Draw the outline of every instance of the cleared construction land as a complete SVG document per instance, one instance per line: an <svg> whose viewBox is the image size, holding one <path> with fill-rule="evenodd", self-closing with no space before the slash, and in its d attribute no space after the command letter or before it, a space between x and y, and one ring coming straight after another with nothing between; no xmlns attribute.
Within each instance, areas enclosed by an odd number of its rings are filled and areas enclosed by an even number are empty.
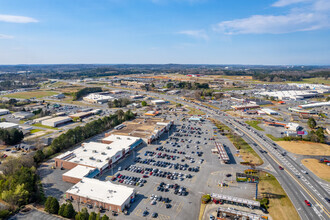
<svg viewBox="0 0 330 220"><path fill-rule="evenodd" d="M304 159L300 162L306 167L317 176L329 182L330 182L330 166L328 166L324 163L320 163L319 160L315 159Z"/></svg>
<svg viewBox="0 0 330 220"><path fill-rule="evenodd" d="M322 155L320 156L330 155L330 146L326 144L309 142L303 141L280 141L276 142L278 144L283 148L288 151L296 154L305 155L314 155L312 156Z"/></svg>
<svg viewBox="0 0 330 220"><path fill-rule="evenodd" d="M273 220L299 220L300 218L296 210L290 200L281 186L274 176L265 172L260 172L259 176L260 180L259 185L259 191L262 196L270 198L269 199L268 210Z"/></svg>

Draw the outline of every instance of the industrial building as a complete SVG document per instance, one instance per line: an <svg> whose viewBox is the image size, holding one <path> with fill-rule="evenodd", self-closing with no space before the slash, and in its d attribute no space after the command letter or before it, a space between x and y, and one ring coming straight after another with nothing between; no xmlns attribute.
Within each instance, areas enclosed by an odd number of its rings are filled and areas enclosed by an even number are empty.
<svg viewBox="0 0 330 220"><path fill-rule="evenodd" d="M66 198L70 199L75 200L79 203L83 202L83 203L92 205L94 207L100 207L107 210L111 210L119 212L124 210L125 208L129 206L132 201L134 201L135 195L136 193L134 188L129 187L121 185L117 185L112 183L108 181L101 181L96 179L90 178L84 178L68 190L66 192Z"/></svg>
<svg viewBox="0 0 330 220"><path fill-rule="evenodd" d="M297 106L304 109L307 108L313 108L317 107L330 106L330 101L328 102L321 102L308 104L302 105Z"/></svg>
<svg viewBox="0 0 330 220"><path fill-rule="evenodd" d="M33 120L34 123L41 123L43 121L53 118L52 116L47 116L39 118Z"/></svg>
<svg viewBox="0 0 330 220"><path fill-rule="evenodd" d="M0 128L3 129L11 129L15 128L18 129L19 127L19 125L14 123L6 122L0 122Z"/></svg>
<svg viewBox="0 0 330 220"><path fill-rule="evenodd" d="M260 208L260 202L248 199L241 198L227 195L212 193L211 196L213 200L216 200L222 203L234 204L235 205L245 206L251 208Z"/></svg>
<svg viewBox="0 0 330 220"><path fill-rule="evenodd" d="M65 124L72 121L72 118L71 118L67 116L59 116L61 117L56 117L46 120L42 121L41 124L47 126L53 127L57 127L61 125Z"/></svg>
<svg viewBox="0 0 330 220"><path fill-rule="evenodd" d="M141 139L147 143L150 143L159 138L164 132L169 131L170 127L172 126L174 122L172 121L166 120L159 118L139 118L132 121L127 121L122 124L118 126L112 131L111 132L106 134L106 136L113 135L119 135L137 137L141 138Z"/></svg>
<svg viewBox="0 0 330 220"><path fill-rule="evenodd" d="M279 100L301 100L306 98L310 98L317 97L321 95L322 94L315 90L289 90L287 91L266 92L263 92L259 93L259 95L269 97L273 97Z"/></svg>
<svg viewBox="0 0 330 220"><path fill-rule="evenodd" d="M22 111L23 112L16 112L11 115L13 115L15 119L20 119L20 120L24 119L28 119L34 116L34 114L30 112L26 112Z"/></svg>
<svg viewBox="0 0 330 220"><path fill-rule="evenodd" d="M68 116L73 119L77 118L82 119L93 115L94 113L90 111L88 112L81 112L70 115Z"/></svg>
<svg viewBox="0 0 330 220"><path fill-rule="evenodd" d="M108 92L103 92L105 93L92 93L84 97L83 96L83 100L91 103L95 103L102 104L107 102L111 100L114 100L115 98L111 96Z"/></svg>
<svg viewBox="0 0 330 220"><path fill-rule="evenodd" d="M0 115L3 115L10 114L10 111L7 109L0 109Z"/></svg>

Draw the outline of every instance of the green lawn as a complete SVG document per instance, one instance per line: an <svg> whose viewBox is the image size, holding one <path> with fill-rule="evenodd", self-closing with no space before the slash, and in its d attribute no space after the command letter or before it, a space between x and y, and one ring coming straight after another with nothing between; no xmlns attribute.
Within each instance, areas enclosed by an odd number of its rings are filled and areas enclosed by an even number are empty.
<svg viewBox="0 0 330 220"><path fill-rule="evenodd" d="M44 131L40 129L34 129L33 130L32 129L30 133L32 133L30 134L36 133L40 131Z"/></svg>
<svg viewBox="0 0 330 220"><path fill-rule="evenodd" d="M48 96L51 96L59 93L51 91L41 91L35 90L37 91L20 92L6 95L4 96L10 98L27 99L36 98L40 98Z"/></svg>
<svg viewBox="0 0 330 220"><path fill-rule="evenodd" d="M266 134L267 138L268 137L274 141L286 141L282 138L280 138L274 137L274 136L270 134Z"/></svg>
<svg viewBox="0 0 330 220"><path fill-rule="evenodd" d="M245 123L246 123L257 130L262 131L263 131L265 130L258 126L258 124L262 123L259 121L245 121Z"/></svg>
<svg viewBox="0 0 330 220"><path fill-rule="evenodd" d="M35 123L37 124L33 124L33 126L45 128L49 129L58 130L58 128L51 127L49 126L43 125L40 123Z"/></svg>

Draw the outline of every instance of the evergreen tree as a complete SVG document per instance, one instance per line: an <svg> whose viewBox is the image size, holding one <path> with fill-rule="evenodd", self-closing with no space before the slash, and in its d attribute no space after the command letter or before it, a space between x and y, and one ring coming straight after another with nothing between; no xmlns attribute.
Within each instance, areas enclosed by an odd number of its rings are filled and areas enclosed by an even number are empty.
<svg viewBox="0 0 330 220"><path fill-rule="evenodd" d="M58 216L59 215L63 217L65 217L64 214L64 210L66 206L66 205L64 202L60 207L58 212Z"/></svg>
<svg viewBox="0 0 330 220"><path fill-rule="evenodd" d="M109 218L106 214L102 216L101 220L109 220Z"/></svg>
<svg viewBox="0 0 330 220"><path fill-rule="evenodd" d="M96 218L97 216L95 212L91 212L89 216L89 220L96 220Z"/></svg>
<svg viewBox="0 0 330 220"><path fill-rule="evenodd" d="M63 214L64 217L69 218L73 218L75 214L75 211L71 202L67 203L69 204L66 204Z"/></svg>

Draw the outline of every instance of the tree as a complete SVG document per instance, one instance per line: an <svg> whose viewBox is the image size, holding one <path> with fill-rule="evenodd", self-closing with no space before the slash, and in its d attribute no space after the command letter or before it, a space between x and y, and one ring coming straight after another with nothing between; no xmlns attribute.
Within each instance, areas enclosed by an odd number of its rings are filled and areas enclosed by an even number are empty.
<svg viewBox="0 0 330 220"><path fill-rule="evenodd" d="M60 216L65 217L64 214L64 210L66 206L66 203L63 203L60 207L58 212L58 216L59 214Z"/></svg>
<svg viewBox="0 0 330 220"><path fill-rule="evenodd" d="M96 220L101 220L101 215L100 217L101 213L99 211L96 217Z"/></svg>
<svg viewBox="0 0 330 220"><path fill-rule="evenodd" d="M75 211L73 206L71 202L67 203L63 212L63 216L67 218L71 218L70 219L74 217L75 213Z"/></svg>
<svg viewBox="0 0 330 220"><path fill-rule="evenodd" d="M51 214L58 214L59 210L59 204L56 198L51 196L47 198L45 205L45 211Z"/></svg>
<svg viewBox="0 0 330 220"><path fill-rule="evenodd" d="M147 102L146 101L142 101L141 104L143 106L147 106Z"/></svg>
<svg viewBox="0 0 330 220"><path fill-rule="evenodd" d="M106 214L102 216L101 220L109 220L109 218Z"/></svg>
<svg viewBox="0 0 330 220"><path fill-rule="evenodd" d="M75 220L89 220L89 214L86 208L82 208L82 210L76 214L78 215L75 216Z"/></svg>
<svg viewBox="0 0 330 220"><path fill-rule="evenodd" d="M97 216L95 212L91 212L89 216L89 220L96 220L96 216Z"/></svg>
<svg viewBox="0 0 330 220"><path fill-rule="evenodd" d="M35 162L38 163L42 162L44 160L45 156L42 150L38 150L34 156L35 157L33 157Z"/></svg>
<svg viewBox="0 0 330 220"><path fill-rule="evenodd" d="M307 123L308 125L311 129L315 129L315 128L317 124L314 118L309 118Z"/></svg>
<svg viewBox="0 0 330 220"><path fill-rule="evenodd" d="M326 99L326 101L330 101L330 97L329 95Z"/></svg>

